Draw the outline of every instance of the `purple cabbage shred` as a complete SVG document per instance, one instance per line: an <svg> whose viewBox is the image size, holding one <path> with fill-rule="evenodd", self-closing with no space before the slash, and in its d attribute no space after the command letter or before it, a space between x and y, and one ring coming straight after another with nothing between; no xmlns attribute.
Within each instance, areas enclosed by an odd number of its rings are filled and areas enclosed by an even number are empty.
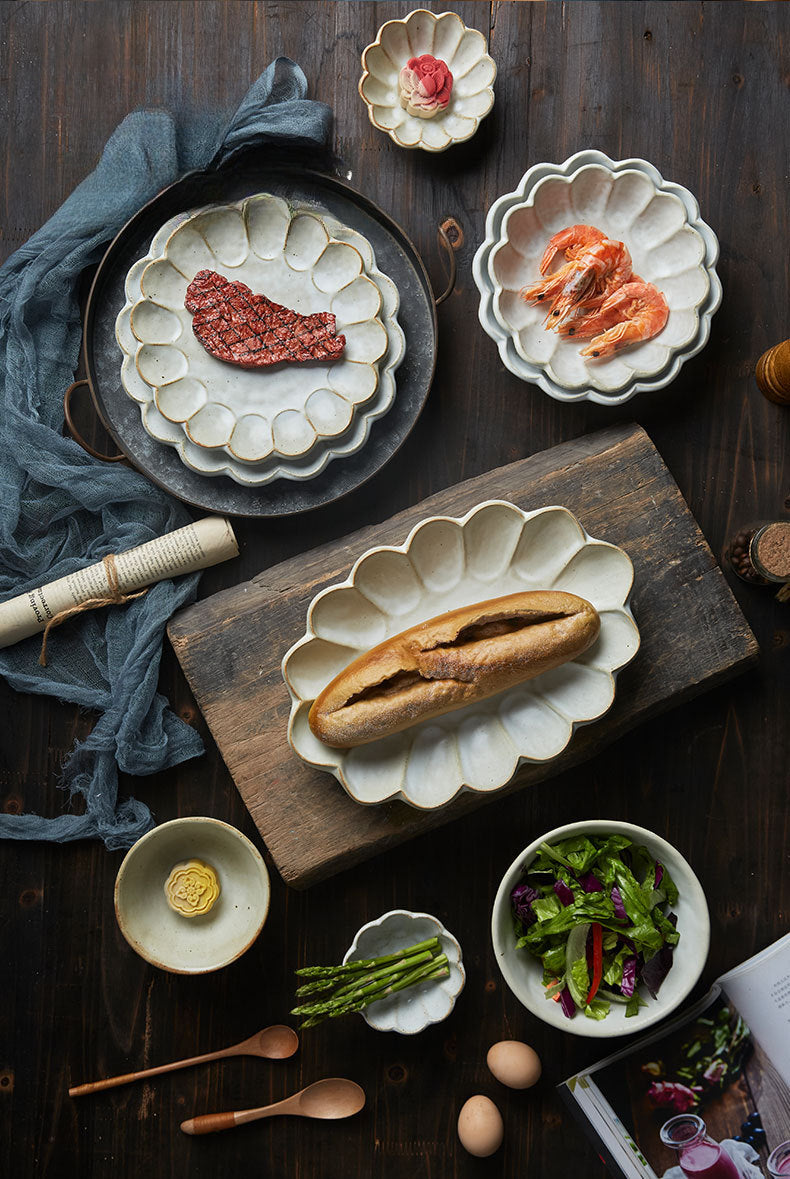
<svg viewBox="0 0 790 1179"><path fill-rule="evenodd" d="M642 972L642 980L653 998L657 998L658 992L672 965L673 957L673 948L665 944L657 953L645 961Z"/></svg>
<svg viewBox="0 0 790 1179"><path fill-rule="evenodd" d="M623 901L622 896L617 886L612 886L610 897L613 903L615 915L618 919L628 921L628 916Z"/></svg>
<svg viewBox="0 0 790 1179"><path fill-rule="evenodd" d="M583 877L579 878L579 882L585 893L603 892L603 886L599 880L592 872L588 872Z"/></svg>
<svg viewBox="0 0 790 1179"><path fill-rule="evenodd" d="M573 893L569 886L564 881L557 879L553 885L554 890L562 905L566 907L574 903L574 898Z"/></svg>
<svg viewBox="0 0 790 1179"><path fill-rule="evenodd" d="M511 893L511 903L514 914L521 922L523 926L527 927L535 923L537 917L532 908L532 902L538 899L539 893L525 882L515 886Z"/></svg>
<svg viewBox="0 0 790 1179"><path fill-rule="evenodd" d="M664 872L663 866L656 860L655 871L655 881L654 888L657 889L659 888Z"/></svg>
<svg viewBox="0 0 790 1179"><path fill-rule="evenodd" d="M633 995L636 983L636 976L637 958L633 956L625 960L623 968L623 974L620 986L620 990L625 997L630 997Z"/></svg>
<svg viewBox="0 0 790 1179"><path fill-rule="evenodd" d="M560 1002L564 1015L568 1018L573 1018L576 1013L576 1007L567 984L560 993Z"/></svg>

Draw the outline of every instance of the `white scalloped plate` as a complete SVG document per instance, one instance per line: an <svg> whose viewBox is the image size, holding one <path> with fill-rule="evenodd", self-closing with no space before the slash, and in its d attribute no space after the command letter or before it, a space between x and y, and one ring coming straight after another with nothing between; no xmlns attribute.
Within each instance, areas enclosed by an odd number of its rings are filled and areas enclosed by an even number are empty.
<svg viewBox="0 0 790 1179"><path fill-rule="evenodd" d="M373 958L404 949L435 936L439 937L441 950L447 956L450 973L446 979L420 983L364 1008L360 1014L367 1024L379 1031L394 1031L405 1035L418 1033L430 1025L440 1022L449 1016L464 986L466 977L459 943L436 918L427 913L402 910L393 910L366 924L358 931L351 946L343 958L344 963L362 958Z"/></svg>
<svg viewBox="0 0 790 1179"><path fill-rule="evenodd" d="M411 11L405 18L388 21L379 30L375 41L366 47L362 55L363 74L358 85L360 95L366 105L371 123L400 146L409 149L418 148L435 153L470 139L493 106L496 65L488 53L486 39L478 30L467 27L455 12L437 14L423 9ZM429 54L445 62L454 76L452 94L446 110L428 119L416 117L405 110L400 101L399 74L410 58Z"/></svg>
<svg viewBox="0 0 790 1179"><path fill-rule="evenodd" d="M485 501L462 518L429 517L414 528L402 547L374 547L359 558L345 582L326 588L314 598L308 610L306 634L284 655L282 671L292 699L287 738L296 754L308 764L330 771L358 803L372 804L398 798L422 810L446 805L462 789L491 793L505 785L524 761L547 762L565 750L576 725L600 718L614 702L615 673L636 655L640 637L628 605L634 566L622 549L590 537L570 510L557 506L526 512L506 501ZM316 739L306 720L311 705L322 689L359 654L414 624L456 608L498 596L530 589L554 589L575 593L591 602L601 614L601 632L594 646L577 659L508 691L373 743L346 750L332 748Z"/></svg>
<svg viewBox="0 0 790 1179"><path fill-rule="evenodd" d="M667 181L647 160L631 159L615 162L602 153L590 150L575 154L561 165L537 164L525 174L516 191L499 198L488 212L485 240L474 257L473 274L481 295L479 321L497 343L503 363L517 376L537 384L557 400L572 401L588 399L604 404L622 404L640 391L662 388L673 380L683 362L701 350L709 337L710 321L721 300L721 288L715 268L718 252L717 238L700 217L697 202L688 190ZM602 360L581 358L580 344L543 328L544 313L538 306L525 304L518 291L538 275L538 263L549 237L560 229L575 223L593 224L628 247L636 274L660 288L671 309L665 328L656 337Z"/></svg>
<svg viewBox="0 0 790 1179"><path fill-rule="evenodd" d="M203 474L228 474L238 482L259 486L277 477L311 479L333 458L353 453L364 445L373 422L388 410L395 396L394 372L404 354L405 340L397 320L398 294L394 284L378 270L371 246L361 234L311 210L292 210L280 199L264 194L233 206L221 206L174 217L157 233L147 256L133 265L126 279L126 303L116 321L116 336L125 357L121 373L125 391L140 404L143 424L153 437L177 448L185 464ZM250 371L215 360L196 340L182 299L189 279L204 266L241 281L306 314L319 309L334 310L348 346L343 359L327 365L278 365L269 370ZM327 242L317 259L313 258L319 237ZM270 222L283 236L278 248Z"/></svg>

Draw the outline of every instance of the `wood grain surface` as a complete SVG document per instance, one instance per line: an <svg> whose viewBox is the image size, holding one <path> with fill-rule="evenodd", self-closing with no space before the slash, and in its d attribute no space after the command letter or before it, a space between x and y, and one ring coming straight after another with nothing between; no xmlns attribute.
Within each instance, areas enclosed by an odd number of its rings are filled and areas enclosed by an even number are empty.
<svg viewBox="0 0 790 1179"><path fill-rule="evenodd" d="M635 420L647 429L718 559L729 536L746 521L790 514L790 415L758 392L752 374L758 356L789 333L787 161L790 155L790 10L782 3L621 2L455 3L464 20L486 33L499 68L494 110L471 141L440 156L402 150L371 126L356 91L361 51L384 21L409 9L398 3L255 3L238 0L19 3L0 3L0 253L5 257L24 242L92 169L109 134L128 111L144 104L186 112L219 108L229 119L250 83L273 57L284 52L303 65L312 94L335 107L335 147L352 182L390 213L418 244L437 288L445 285L433 227L453 214L465 230L456 291L439 309L439 368L424 414L402 451L371 483L347 500L293 522L238 525L242 558L203 574L200 598L400 511L453 484L604 427ZM790 901L790 835L787 809L790 612L767 593L726 574L762 651L758 668L635 730L584 764L299 893L274 876L267 928L247 955L219 974L192 978L167 975L144 963L122 940L113 913L113 881L122 857L96 844L3 846L0 873L3 997L0 1019L0 1172L21 1179L124 1179L257 1174L286 1179L455 1179L481 1175L603 1178L604 1168L558 1102L553 1085L602 1055L594 1043L559 1034L531 1018L502 984L488 939L490 905L505 867L534 836L564 821L603 815L635 821L665 836L691 861L709 897L712 948L701 986L786 931ZM705 351L685 365L671 388L613 411L590 404L560 405L505 371L479 324L471 267L489 205L537 161L562 161L583 147L645 158L693 192L720 241L724 300ZM377 1034L356 1017L307 1031L299 1055L281 1064L256 1060L225 1061L74 1102L68 1085L216 1049L288 1017L296 966L341 957L359 925L396 906L434 912L462 942L467 986L450 1019L415 1038ZM54 700L17 694L0 683L0 806L56 814L69 802L57 788L59 765L94 719ZM124 779L123 789L151 804L159 821L187 814L215 815L259 839L168 646L160 688L206 738L206 756L145 780ZM318 1077L346 1075L364 1085L369 1101L360 1116L337 1125L277 1120L204 1139L187 1139L177 1127L189 1116L277 1101ZM504 1146L488 1164L466 1156L455 1137L461 1102L478 1091L497 1101L507 1125ZM535 1091L506 1091L488 1074L484 1055L493 1041L523 1037L544 1057L544 1076Z"/></svg>
<svg viewBox="0 0 790 1179"><path fill-rule="evenodd" d="M173 618L167 631L196 700L240 792L286 884L303 888L523 787L536 784L582 762L640 722L680 704L748 668L757 660L758 647L677 487L644 430L622 426L579 438L447 489L392 518L276 566L253 579L188 607ZM335 780L295 758L286 735L291 700L280 670L285 650L303 634L310 601L326 587L344 580L355 561L373 545L400 545L418 522L437 514L459 517L489 498L508 501L527 511L559 503L574 512L590 534L623 547L634 563L634 606L642 641L637 659L619 675L616 702L606 717L577 730L567 748L551 762L523 765L509 785L494 794L464 792L443 808L420 812L401 802L366 808L354 803Z"/></svg>

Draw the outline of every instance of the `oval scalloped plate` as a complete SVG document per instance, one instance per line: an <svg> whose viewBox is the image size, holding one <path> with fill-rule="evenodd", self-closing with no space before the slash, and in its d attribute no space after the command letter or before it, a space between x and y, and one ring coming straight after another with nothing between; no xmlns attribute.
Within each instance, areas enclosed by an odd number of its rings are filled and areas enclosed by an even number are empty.
<svg viewBox="0 0 790 1179"><path fill-rule="evenodd" d="M525 174L516 191L499 198L487 213L486 239L475 254L473 274L481 295L479 322L498 345L503 363L516 375L539 386L558 401L592 400L605 405L622 404L638 392L662 388L673 380L684 361L699 352L708 340L711 317L721 302L721 287L715 267L718 256L718 239L700 217L697 202L687 189L669 182L645 159L612 160L599 151L588 150L575 154L561 165L537 164ZM575 223L593 224L629 248L635 273L659 287L670 305L667 324L659 335L604 360L582 359L578 343L543 328L543 311L521 300L519 290L539 275L538 263L549 238L560 229Z"/></svg>
<svg viewBox="0 0 790 1179"><path fill-rule="evenodd" d="M640 639L628 602L633 580L633 565L622 549L590 537L570 510L556 506L527 513L506 501L485 501L462 518L431 517L416 525L403 546L372 548L357 560L346 582L326 588L314 598L307 613L307 632L286 654L281 668L292 699L287 738L295 752L307 763L331 772L358 803L374 804L397 798L426 810L446 805L462 789L491 793L505 785L524 761L549 761L566 749L576 725L600 718L614 702L615 674L637 654ZM359 654L416 623L474 602L529 589L554 589L575 593L591 602L601 614L601 631L597 642L579 658L517 687L368 745L346 750L333 749L316 739L307 722L309 708L322 689Z"/></svg>
<svg viewBox="0 0 790 1179"><path fill-rule="evenodd" d="M126 303L116 321L116 337L124 355L121 378L126 392L140 404L143 423L152 437L177 448L185 464L203 474L228 474L238 482L260 485L280 476L293 479L312 478L333 458L356 452L366 441L373 421L388 411L395 394L394 372L402 358L406 341L397 322L398 295L393 283L377 269L371 246L361 235L312 210L294 209L279 197L262 194L234 205L212 207L173 218L157 233L147 256L133 265L126 280ZM331 364L278 365L269 370L247 370L218 361L197 342L183 301L188 281L201 268L213 269L307 315L321 309L333 311L347 342L345 356Z"/></svg>

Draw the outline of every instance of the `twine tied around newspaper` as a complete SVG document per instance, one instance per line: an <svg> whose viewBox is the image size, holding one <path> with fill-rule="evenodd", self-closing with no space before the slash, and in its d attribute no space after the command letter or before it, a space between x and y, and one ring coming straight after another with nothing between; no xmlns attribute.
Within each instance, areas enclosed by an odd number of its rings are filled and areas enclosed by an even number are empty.
<svg viewBox="0 0 790 1179"><path fill-rule="evenodd" d="M148 587L131 594L125 594L120 591L118 574L115 554L108 554L102 560L108 580L108 591L100 596L91 597L78 604L59 611L49 619L43 633L39 664L45 667L47 666L46 650L49 633L53 628L60 625L69 618L87 610L95 609L109 605L122 605L147 593Z"/></svg>

